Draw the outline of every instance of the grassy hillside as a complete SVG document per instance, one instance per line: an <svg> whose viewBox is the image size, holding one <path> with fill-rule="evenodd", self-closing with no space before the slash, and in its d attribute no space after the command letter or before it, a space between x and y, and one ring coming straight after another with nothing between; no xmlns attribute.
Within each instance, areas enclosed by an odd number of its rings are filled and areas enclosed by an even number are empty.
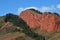
<svg viewBox="0 0 60 40"><path fill-rule="evenodd" d="M29 27L21 18L18 18L18 16L13 14L7 14L6 16L5 15L3 19L4 21L3 22L5 22L4 25L2 25L2 22L0 22L1 23L1 28L0 28L0 31L1 33L0 34L1 37L0 38L1 38L1 40L5 40L5 36L7 36L6 34L8 34L8 36L16 33L16 32L19 32L21 34L21 33L24 33L26 35L25 39L24 38L23 39L20 39L20 37L18 36L19 37L14 39L15 40L16 39L16 40L23 40L24 39L25 40L31 39L31 40L45 40L45 37L41 35L39 35L36 33L34 32ZM26 39L27 37L28 39ZM10 40L10 38L9 39ZM1 20L2 21L2 20ZM12 34L11 34L12 33ZM17 34L16 34L17 35ZM8 39L8 38L7 38Z"/></svg>

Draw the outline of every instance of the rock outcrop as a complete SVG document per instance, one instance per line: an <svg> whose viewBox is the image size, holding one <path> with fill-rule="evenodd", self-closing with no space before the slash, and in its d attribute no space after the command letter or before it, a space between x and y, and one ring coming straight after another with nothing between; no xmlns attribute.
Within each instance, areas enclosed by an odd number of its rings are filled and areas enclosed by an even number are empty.
<svg viewBox="0 0 60 40"><path fill-rule="evenodd" d="M19 17L23 19L27 24L28 26L29 24L30 28L34 28L39 27L41 29L39 30L50 32L52 32L60 30L60 17L53 13L50 14L49 12L45 12L41 14L38 13L34 11L28 9L22 12L21 13Z"/></svg>

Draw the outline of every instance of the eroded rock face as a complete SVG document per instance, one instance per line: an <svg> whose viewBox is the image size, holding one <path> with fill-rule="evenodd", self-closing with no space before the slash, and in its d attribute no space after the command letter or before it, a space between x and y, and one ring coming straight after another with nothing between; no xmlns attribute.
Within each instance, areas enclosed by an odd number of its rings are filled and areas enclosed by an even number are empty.
<svg viewBox="0 0 60 40"><path fill-rule="evenodd" d="M49 14L48 12L42 13L44 14L39 14L33 11L29 10L26 10L22 12L19 17L23 19L27 24L28 26L29 24L30 28L32 28L39 27L40 29L40 30L44 31L51 32L55 31L60 30L60 17L54 14Z"/></svg>

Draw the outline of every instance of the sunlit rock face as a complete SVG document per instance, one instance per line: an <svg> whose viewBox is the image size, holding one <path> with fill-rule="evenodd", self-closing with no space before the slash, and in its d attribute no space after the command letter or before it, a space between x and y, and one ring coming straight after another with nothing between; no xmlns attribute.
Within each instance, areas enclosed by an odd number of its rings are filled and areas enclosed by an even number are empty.
<svg viewBox="0 0 60 40"><path fill-rule="evenodd" d="M53 32L59 30L60 30L60 17L55 14L51 13L51 15L49 12L45 12L41 14L38 13L34 11L28 9L20 13L19 19L20 18L22 18L27 24L30 28L34 28L39 27L40 29L40 30L49 32Z"/></svg>

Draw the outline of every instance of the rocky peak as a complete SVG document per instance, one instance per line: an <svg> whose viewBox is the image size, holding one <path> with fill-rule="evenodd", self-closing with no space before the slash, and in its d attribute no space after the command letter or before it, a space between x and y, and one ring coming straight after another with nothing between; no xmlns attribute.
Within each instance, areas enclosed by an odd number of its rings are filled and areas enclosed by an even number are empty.
<svg viewBox="0 0 60 40"><path fill-rule="evenodd" d="M34 28L39 27L40 29L40 30L49 32L53 32L59 30L60 30L60 17L55 14L50 12L46 12L42 13L41 12L37 12L37 10L34 11L29 9L24 11L20 14L20 16L19 17L23 19L27 24L28 26L29 24L30 28Z"/></svg>

